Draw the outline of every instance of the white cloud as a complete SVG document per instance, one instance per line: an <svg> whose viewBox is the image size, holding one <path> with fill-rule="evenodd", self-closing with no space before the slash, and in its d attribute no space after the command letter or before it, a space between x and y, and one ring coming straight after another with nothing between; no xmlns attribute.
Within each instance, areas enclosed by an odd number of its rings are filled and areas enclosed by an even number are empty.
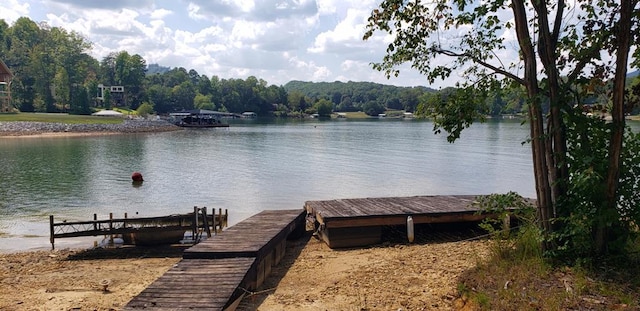
<svg viewBox="0 0 640 311"><path fill-rule="evenodd" d="M13 24L19 17L24 16L28 16L30 12L30 4L22 1L12 0L5 0L0 2L0 12L2 12L2 17L0 17L6 21L9 25Z"/></svg>
<svg viewBox="0 0 640 311"><path fill-rule="evenodd" d="M145 0L137 1L114 0L107 2L76 0L25 0L19 3L15 0L6 0L0 3L3 14L15 20L19 16L27 16L37 22L41 21L81 33L94 44L90 54L100 60L110 53L125 50L131 54L140 54L149 64L156 63L164 66L194 69L201 74L215 75L223 79L234 78L244 79L251 75L277 85L293 80L318 81L368 81L399 85L425 85L425 79L407 66L403 66L400 77L387 80L384 74L372 69L370 63L381 61L391 37L380 33L366 41L362 40L367 19L380 0L220 0L216 1L194 0L183 0L162 2Z"/></svg>
<svg viewBox="0 0 640 311"><path fill-rule="evenodd" d="M315 40L314 45L308 49L309 52L314 53L350 53L354 52L354 49L360 49L365 48L365 44L362 40L366 23L366 19L369 13L363 10L355 9L348 9L346 16L342 21L337 24L335 28L324 32L318 35Z"/></svg>
<svg viewBox="0 0 640 311"><path fill-rule="evenodd" d="M205 20L206 18L205 16L200 13L200 7L197 5L193 3L189 3L187 7L188 16L193 19L196 20Z"/></svg>
<svg viewBox="0 0 640 311"><path fill-rule="evenodd" d="M173 14L173 12L169 10L165 9L161 8L163 9L158 9L151 12L150 17L152 19L159 19L161 20L168 16Z"/></svg>

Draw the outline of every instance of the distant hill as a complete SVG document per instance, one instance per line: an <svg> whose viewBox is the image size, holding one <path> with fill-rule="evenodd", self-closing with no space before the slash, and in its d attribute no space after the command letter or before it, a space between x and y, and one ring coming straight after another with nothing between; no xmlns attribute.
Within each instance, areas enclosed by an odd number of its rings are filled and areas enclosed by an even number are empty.
<svg viewBox="0 0 640 311"><path fill-rule="evenodd" d="M159 74L163 74L171 70L171 68L169 67L160 66L159 64L150 64L147 66L147 70L146 74L149 75Z"/></svg>
<svg viewBox="0 0 640 311"><path fill-rule="evenodd" d="M336 111L364 111L371 116L379 114L371 112L381 110L383 113L385 107L389 109L402 110L413 112L418 104L419 98L422 94L430 92L435 92L435 90L424 87L401 87L370 82L342 82L338 81L334 82L314 82L290 81L283 86L288 94L299 93L310 99L312 103L322 99L326 99L332 102L335 106Z"/></svg>
<svg viewBox="0 0 640 311"><path fill-rule="evenodd" d="M637 70L633 72L627 74L627 77L628 79L638 77L636 76L640 75L640 70Z"/></svg>
<svg viewBox="0 0 640 311"><path fill-rule="evenodd" d="M312 95L315 93L320 93L331 94L336 92L343 93L348 93L349 91L367 89L391 90L396 91L406 89L419 89L424 92L435 92L436 90L426 87L418 86L420 87L401 87L370 82L352 82L354 81L344 82L339 81L331 82L307 82L294 80L285 84L284 87L287 92L292 91L298 91L306 95Z"/></svg>

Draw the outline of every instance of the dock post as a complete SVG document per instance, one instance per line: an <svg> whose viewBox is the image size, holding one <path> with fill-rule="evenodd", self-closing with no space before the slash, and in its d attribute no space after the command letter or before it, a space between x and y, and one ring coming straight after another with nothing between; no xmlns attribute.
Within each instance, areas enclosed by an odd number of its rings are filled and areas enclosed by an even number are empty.
<svg viewBox="0 0 640 311"><path fill-rule="evenodd" d="M202 213L203 222L204 230L206 231L207 235L208 238L212 237L210 227L208 222L208 218L206 210L207 210L206 206L201 209Z"/></svg>
<svg viewBox="0 0 640 311"><path fill-rule="evenodd" d="M194 242L194 244L197 239L197 235L198 231L197 232L198 222L198 216L197 218L198 211L198 207L196 206L194 206L193 210L194 216L192 226L192 238Z"/></svg>
<svg viewBox="0 0 640 311"><path fill-rule="evenodd" d="M94 224L93 222L94 231L97 231L98 230L97 225L97 214L94 213L93 216Z"/></svg>
<svg viewBox="0 0 640 311"><path fill-rule="evenodd" d="M55 249L54 244L54 216L52 215L51 214L49 218L50 222L50 242L52 246L52 250L54 250Z"/></svg>
<svg viewBox="0 0 640 311"><path fill-rule="evenodd" d="M113 213L110 213L109 218L110 221L109 222L110 241L110 244L113 245L114 243L113 233L112 235L111 233L113 229L113 221L112 223L113 217Z"/></svg>
<svg viewBox="0 0 640 311"><path fill-rule="evenodd" d="M213 228L213 233L218 234L218 227L216 219L216 209L217 208L213 207L211 209L211 228Z"/></svg>

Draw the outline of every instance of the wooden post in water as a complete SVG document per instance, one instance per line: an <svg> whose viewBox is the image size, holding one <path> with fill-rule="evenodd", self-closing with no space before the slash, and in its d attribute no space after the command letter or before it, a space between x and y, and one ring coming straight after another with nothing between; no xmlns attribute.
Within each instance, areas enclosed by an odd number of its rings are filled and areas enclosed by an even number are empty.
<svg viewBox="0 0 640 311"><path fill-rule="evenodd" d="M94 213L93 216L94 224L93 222L94 231L97 231L98 230L97 225L97 214Z"/></svg>
<svg viewBox="0 0 640 311"><path fill-rule="evenodd" d="M51 214L49 218L50 222L50 242L52 246L52 250L54 250L55 249L54 244L54 216L52 215Z"/></svg>

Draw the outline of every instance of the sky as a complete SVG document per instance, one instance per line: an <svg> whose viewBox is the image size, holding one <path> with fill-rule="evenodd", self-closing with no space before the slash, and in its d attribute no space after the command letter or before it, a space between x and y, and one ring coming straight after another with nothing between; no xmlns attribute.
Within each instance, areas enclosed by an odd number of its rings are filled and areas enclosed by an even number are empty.
<svg viewBox="0 0 640 311"><path fill-rule="evenodd" d="M148 63L169 67L183 67L211 77L215 75L222 79L245 79L251 75L264 80L271 85L283 85L292 80L320 82L346 81L366 81L401 86L427 86L436 89L454 85L453 80L429 84L425 78L407 66L398 77L387 79L384 74L373 69L370 63L381 61L392 38L380 34L366 41L362 40L367 19L380 0L175 0L167 1L137 0L133 1L121 0L96 1L88 0L1 0L0 6L1 17L10 25L23 15L38 23L45 22L49 25L80 33L94 45L89 54L99 60L112 52L126 51L131 54L140 54Z"/></svg>

